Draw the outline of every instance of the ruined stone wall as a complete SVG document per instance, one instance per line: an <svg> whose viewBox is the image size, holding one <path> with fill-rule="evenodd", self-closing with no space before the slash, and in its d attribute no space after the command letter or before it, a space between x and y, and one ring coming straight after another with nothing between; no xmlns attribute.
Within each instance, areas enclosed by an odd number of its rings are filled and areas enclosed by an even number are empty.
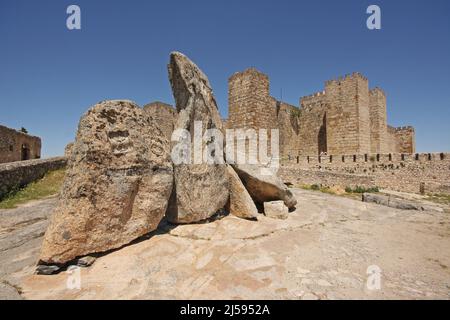
<svg viewBox="0 0 450 320"><path fill-rule="evenodd" d="M388 144L387 122L386 109L386 97L384 92L379 88L375 88L369 91L369 99L370 121L370 136L371 146L370 153L386 153L390 151L396 151L393 149L389 149Z"/></svg>
<svg viewBox="0 0 450 320"><path fill-rule="evenodd" d="M299 154L300 142L299 136L300 124L299 109L294 106L281 101L276 101L274 98L274 108L276 108L276 117L277 123L276 125L279 130L279 150L282 157L293 158Z"/></svg>
<svg viewBox="0 0 450 320"><path fill-rule="evenodd" d="M327 134L326 129L327 127L326 120L327 101L325 91L301 98L300 101L301 109L300 107L299 126L299 154L306 155L318 155L322 152L327 152L327 142L326 138Z"/></svg>
<svg viewBox="0 0 450 320"><path fill-rule="evenodd" d="M399 191L419 193L421 182L425 187L425 192L430 193L446 193L450 194L450 153L407 154L391 153L392 154L337 155L321 156L300 156L291 161L284 161L282 165L289 168L298 168L307 170L355 175L357 180L362 175L369 177L375 186L383 188Z"/></svg>
<svg viewBox="0 0 450 320"><path fill-rule="evenodd" d="M66 166L67 161L65 157L56 157L58 158L38 159L16 162L0 164L0 200L11 191L24 186L41 178L49 171L62 168Z"/></svg>
<svg viewBox="0 0 450 320"><path fill-rule="evenodd" d="M415 153L415 132L414 128L410 126L405 126L407 127L401 127L395 128L395 135L396 141L398 148L398 152L403 153L408 153L410 154Z"/></svg>
<svg viewBox="0 0 450 320"><path fill-rule="evenodd" d="M337 80L331 80L326 82L326 88L325 88L328 107L327 116L327 146L329 154L357 153L361 154L370 152L370 128L368 80L359 73L353 73Z"/></svg>
<svg viewBox="0 0 450 320"><path fill-rule="evenodd" d="M249 68L242 72L235 73L229 80L228 96L229 112L228 124L230 128L250 128L254 129L265 128L274 128L276 125L273 102L269 94L269 80L267 76L253 68Z"/></svg>
<svg viewBox="0 0 450 320"><path fill-rule="evenodd" d="M38 137L32 136L0 125L0 163L12 162L17 161L40 158L41 154L41 139Z"/></svg>

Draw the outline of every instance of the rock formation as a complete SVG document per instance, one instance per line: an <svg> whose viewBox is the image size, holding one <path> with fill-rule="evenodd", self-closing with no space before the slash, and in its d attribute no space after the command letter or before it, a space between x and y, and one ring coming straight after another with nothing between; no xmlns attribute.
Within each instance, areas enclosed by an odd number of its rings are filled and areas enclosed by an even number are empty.
<svg viewBox="0 0 450 320"><path fill-rule="evenodd" d="M207 219L225 207L229 196L229 192L226 165L218 163L210 164L202 160L198 163L195 163L194 147L190 149L192 163L174 163L174 190L167 216L168 220L174 223L189 223ZM190 141L194 141L194 122L201 121L202 136L207 129L222 130L222 123L209 81L205 74L191 61L181 53L175 52L171 54L168 68L170 80L178 114L175 130L187 130L190 137ZM211 141L202 141L202 150L206 149ZM222 154L215 154L218 156L223 158ZM189 139L189 137L182 137L182 139Z"/></svg>
<svg viewBox="0 0 450 320"><path fill-rule="evenodd" d="M170 156L170 144L160 130L158 122L144 113L142 109L131 101L105 101L94 106L81 118L58 205L53 214L43 242L40 258L41 262L49 264L61 264L90 253L101 252L120 247L149 232L155 230L165 213L172 188L173 172Z"/></svg>
<svg viewBox="0 0 450 320"><path fill-rule="evenodd" d="M171 223L191 223L207 219L215 214L228 209L229 213L242 218L257 219L258 211L255 203L266 209L268 216L287 218L287 208L294 208L296 201L292 194L275 174L263 172L261 167L240 165L232 167L224 162L222 134L223 127L209 81L200 69L184 55L176 52L170 55L169 77L176 103L177 113L167 105L160 103L151 104L142 109L131 101L104 101L94 106L81 118L75 142L68 149L68 168L59 201L45 235L40 257L39 273L46 274L56 272L63 264L78 259L78 265L87 266L93 263L95 254L120 247L156 229L164 215ZM178 154L177 146L184 143L189 147ZM169 138L173 130L172 147ZM278 199L285 202L268 203ZM197 147L201 147L199 156Z"/></svg>
<svg viewBox="0 0 450 320"><path fill-rule="evenodd" d="M265 174L264 168L256 165L235 165L233 166L252 198L257 204L262 205L267 202L278 200L283 200L286 206L290 209L294 208L297 202L289 189L275 174Z"/></svg>
<svg viewBox="0 0 450 320"><path fill-rule="evenodd" d="M258 211L251 197L248 192L245 188L237 174L231 166L228 166L227 169L229 178L230 196L229 208L228 209L230 214L243 218L248 219L253 219L258 217Z"/></svg>

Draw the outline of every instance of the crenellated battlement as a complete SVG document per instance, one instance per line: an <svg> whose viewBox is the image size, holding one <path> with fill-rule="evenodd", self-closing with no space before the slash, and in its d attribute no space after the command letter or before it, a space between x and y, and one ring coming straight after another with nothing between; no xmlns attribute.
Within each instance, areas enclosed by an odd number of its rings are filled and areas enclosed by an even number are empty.
<svg viewBox="0 0 450 320"><path fill-rule="evenodd" d="M229 81L233 81L239 78L247 76L260 77L266 78L268 82L268 76L265 74L261 72L254 67L250 67L240 72L236 72L231 76L229 77Z"/></svg>
<svg viewBox="0 0 450 320"><path fill-rule="evenodd" d="M373 96L379 94L384 95L382 96L386 96L385 91L382 89L378 87L375 87L369 90L369 95Z"/></svg>
<svg viewBox="0 0 450 320"><path fill-rule="evenodd" d="M398 127L393 127L393 130L397 132L402 131L409 131L413 132L415 131L414 127L410 126L402 126Z"/></svg>
<svg viewBox="0 0 450 320"><path fill-rule="evenodd" d="M347 81L358 79L369 82L368 81L368 79L360 73L358 72L354 72L350 74L346 74L343 76L339 76L338 78L332 79L326 81L325 84L328 85L338 84L342 82Z"/></svg>

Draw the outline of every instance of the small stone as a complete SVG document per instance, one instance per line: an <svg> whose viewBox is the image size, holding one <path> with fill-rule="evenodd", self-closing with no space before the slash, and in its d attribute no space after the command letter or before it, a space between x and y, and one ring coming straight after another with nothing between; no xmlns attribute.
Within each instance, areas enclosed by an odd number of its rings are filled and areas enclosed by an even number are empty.
<svg viewBox="0 0 450 320"><path fill-rule="evenodd" d="M283 201L273 201L269 202L264 202L264 214L268 217L278 219L287 219L288 217L288 209L285 205Z"/></svg>
<svg viewBox="0 0 450 320"><path fill-rule="evenodd" d="M92 256L84 256L86 257L79 258L77 261L77 266L82 267L88 267L92 265L95 262L96 258Z"/></svg>
<svg viewBox="0 0 450 320"><path fill-rule="evenodd" d="M38 265L36 269L36 274L41 275L49 275L57 273L60 269L60 267L56 265Z"/></svg>

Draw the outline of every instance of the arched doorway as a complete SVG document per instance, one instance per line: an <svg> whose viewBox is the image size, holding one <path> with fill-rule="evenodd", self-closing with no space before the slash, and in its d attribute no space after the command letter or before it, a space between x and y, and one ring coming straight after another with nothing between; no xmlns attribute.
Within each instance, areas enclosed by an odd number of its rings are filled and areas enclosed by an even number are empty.
<svg viewBox="0 0 450 320"><path fill-rule="evenodd" d="M327 141L326 122L326 112L323 117L322 124L319 130L318 139L318 151L319 155L328 153L327 152Z"/></svg>
<svg viewBox="0 0 450 320"><path fill-rule="evenodd" d="M26 144L22 144L21 153L21 158L22 162L24 160L29 160L30 158L30 149L28 145Z"/></svg>

